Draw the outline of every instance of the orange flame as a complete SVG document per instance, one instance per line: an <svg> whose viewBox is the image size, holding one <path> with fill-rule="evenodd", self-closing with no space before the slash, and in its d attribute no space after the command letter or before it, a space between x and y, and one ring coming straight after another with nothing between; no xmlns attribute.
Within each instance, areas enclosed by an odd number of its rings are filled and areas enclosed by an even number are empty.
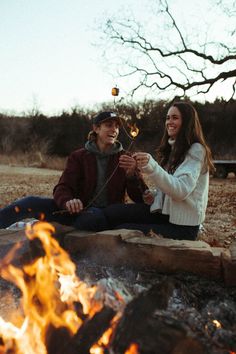
<svg viewBox="0 0 236 354"><path fill-rule="evenodd" d="M74 308L74 302L79 301L82 306L84 315L91 317L103 307L103 298L97 296L95 301L96 286L89 287L76 276L76 269L75 264L71 261L69 256L60 246L57 241L52 235L55 231L51 224L44 222L38 222L33 225L27 225L26 230L27 237L31 240L38 238L41 242L44 252L44 256L36 259L31 264L25 265L20 269L10 264L13 258L15 250L20 247L17 245L4 259L1 263L0 272L2 277L16 284L20 289L22 293L22 310L23 314L15 324L6 321L0 317L0 337L3 343L0 347L0 352L5 353L6 348L10 350L14 348L14 354L46 354L47 350L45 342L47 331L49 324L55 328L62 327L67 328L69 333L74 334L78 331L82 323L82 319L77 314Z"/></svg>
<svg viewBox="0 0 236 354"><path fill-rule="evenodd" d="M129 347L125 352L125 354L139 354L138 346L139 345L135 343L131 343Z"/></svg>
<svg viewBox="0 0 236 354"><path fill-rule="evenodd" d="M133 138L136 138L139 133L139 129L136 125L136 124L132 125L130 127L130 133Z"/></svg>
<svg viewBox="0 0 236 354"><path fill-rule="evenodd" d="M117 314L112 320L111 322L111 326L104 332L102 336L98 341L98 342L93 345L90 349L90 354L102 354L104 353L104 349L108 347L109 344L113 333L118 323L118 321L120 318L121 314Z"/></svg>

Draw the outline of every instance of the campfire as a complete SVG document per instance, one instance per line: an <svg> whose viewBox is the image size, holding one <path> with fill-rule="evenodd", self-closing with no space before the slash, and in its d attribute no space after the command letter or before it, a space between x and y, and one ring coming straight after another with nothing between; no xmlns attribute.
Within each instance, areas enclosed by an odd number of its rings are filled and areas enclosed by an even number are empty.
<svg viewBox="0 0 236 354"><path fill-rule="evenodd" d="M44 222L37 222L25 230L33 257L30 262L15 266L14 257L19 249L19 245L15 246L1 262L1 275L5 282L11 282L20 289L20 305L18 311L13 311L11 320L0 318L0 354L119 354L177 354L236 354L236 288L226 288L221 284L198 278L193 275L180 274L176 275L157 274L154 270L140 270L124 267L101 266L84 256L73 260L57 241L54 226Z"/></svg>
<svg viewBox="0 0 236 354"><path fill-rule="evenodd" d="M95 354L103 353L108 344L114 327L121 314L124 303L121 297L117 294L112 294L115 310L107 306L108 300L103 288L98 286L88 286L76 276L76 265L71 261L69 256L60 246L57 241L52 235L55 231L54 227L49 223L39 222L32 226L28 225L26 229L26 235L30 241L40 241L41 249L41 255L29 264L24 265L20 268L16 267L11 264L18 247L17 244L1 262L1 277L15 284L20 290L22 295L20 312L14 316L12 322L7 322L0 317L0 332L1 340L0 353L32 354L61 353L77 353L81 352ZM86 348L80 335L91 336L91 330L93 331L91 343L91 347ZM134 353L133 349L126 353ZM103 325L99 324L103 318Z"/></svg>

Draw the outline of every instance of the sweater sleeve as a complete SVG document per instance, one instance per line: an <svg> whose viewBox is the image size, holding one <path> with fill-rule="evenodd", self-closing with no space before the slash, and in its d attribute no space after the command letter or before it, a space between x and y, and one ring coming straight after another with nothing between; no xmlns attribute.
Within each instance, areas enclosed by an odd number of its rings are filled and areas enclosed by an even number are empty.
<svg viewBox="0 0 236 354"><path fill-rule="evenodd" d="M65 203L69 200L73 199L76 195L76 191L78 183L79 173L78 163L76 154L74 152L68 157L67 162L65 169L62 174L57 185L54 187L53 194L54 199L58 207L63 208L65 207Z"/></svg>
<svg viewBox="0 0 236 354"><path fill-rule="evenodd" d="M203 146L199 143L194 143L190 148L184 160L178 167L173 175L170 174L163 169L151 156L147 165L143 167L142 171L148 175L149 181L161 190L161 191L177 201L185 200L192 192L195 188L200 174L203 170L205 157L205 150Z"/></svg>

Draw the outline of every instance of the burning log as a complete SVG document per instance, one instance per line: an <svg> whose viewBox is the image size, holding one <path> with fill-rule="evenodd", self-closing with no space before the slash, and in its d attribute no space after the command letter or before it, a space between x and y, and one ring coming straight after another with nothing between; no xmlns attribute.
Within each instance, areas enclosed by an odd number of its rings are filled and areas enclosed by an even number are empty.
<svg viewBox="0 0 236 354"><path fill-rule="evenodd" d="M46 339L47 354L90 354L90 349L99 339L103 334L110 326L112 320L116 313L114 310L108 307L103 307L101 311L95 314L91 319L87 318L83 323L75 335L73 336L69 333L68 328L64 327L55 328L54 326L50 325L47 330Z"/></svg>
<svg viewBox="0 0 236 354"><path fill-rule="evenodd" d="M87 318L74 336L69 333L68 328L64 327L55 328L54 326L50 325L47 330L46 339L47 354L90 354L90 349L99 339L103 334L111 325L111 321L116 313L114 310L108 307L104 307L101 311L95 314L91 319Z"/></svg>
<svg viewBox="0 0 236 354"><path fill-rule="evenodd" d="M117 327L114 338L111 344L112 351L117 354L123 354L130 345L130 343L136 343L138 347L138 353L147 354L153 353L170 354L175 354L179 353L184 354L202 354L206 353L203 346L190 332L189 328L177 319L171 317L161 313L161 310L166 310L170 296L173 291L173 285L167 280L154 286L148 291L143 293L128 304L120 321Z"/></svg>
<svg viewBox="0 0 236 354"><path fill-rule="evenodd" d="M62 327L56 328L54 326L50 325L47 330L46 336L45 338L45 342L47 350L47 354L73 354L73 351L71 351L71 345L72 337L67 328L66 327Z"/></svg>
<svg viewBox="0 0 236 354"><path fill-rule="evenodd" d="M102 335L111 325L111 321L116 314L114 310L108 307L104 307L101 311L97 313L89 320L84 322L78 331L75 335L70 345L71 346L69 354L89 354L91 349L92 345L96 343ZM54 354L56 353L51 353Z"/></svg>
<svg viewBox="0 0 236 354"><path fill-rule="evenodd" d="M110 326L110 322L116 311L104 306L102 292L99 293L96 286L89 287L78 278L75 273L76 268L69 256L60 246L52 234L56 231L51 224L40 222L26 228L26 234L35 252L33 261L18 268L10 263L20 245L19 244L1 261L0 273L3 278L16 284L22 293L22 314L16 323L8 323L0 317L0 334L4 353L20 354L24 352L28 353L55 354L65 353L70 354L85 353L89 352L90 346L102 336L104 330ZM76 305L77 301L80 305L80 311L76 312ZM61 339L58 344L58 334ZM87 336L88 340L84 340Z"/></svg>

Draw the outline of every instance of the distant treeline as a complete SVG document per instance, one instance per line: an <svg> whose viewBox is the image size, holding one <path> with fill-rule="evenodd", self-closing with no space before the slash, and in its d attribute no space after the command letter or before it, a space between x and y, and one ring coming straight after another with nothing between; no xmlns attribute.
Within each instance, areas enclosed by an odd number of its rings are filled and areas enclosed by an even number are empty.
<svg viewBox="0 0 236 354"><path fill-rule="evenodd" d="M35 150L48 155L66 156L72 151L83 146L87 138L88 133L91 129L91 118L100 111L114 109L105 103L97 111L80 108L75 108L70 112L62 112L60 115L48 117L39 112L35 112L24 116L12 116L5 114L0 114L0 153L6 154L25 153ZM120 139L126 149L150 151L153 155L163 133L164 123L169 102L163 101L146 100L146 101L130 104L117 104L115 109L124 120L124 129L121 128ZM206 139L212 150L214 158L228 157L229 158L236 158L236 100L227 101L217 99L214 103L205 103L193 102L193 103L199 114L203 129ZM139 128L139 133L133 142L129 137L130 127L135 125Z"/></svg>

